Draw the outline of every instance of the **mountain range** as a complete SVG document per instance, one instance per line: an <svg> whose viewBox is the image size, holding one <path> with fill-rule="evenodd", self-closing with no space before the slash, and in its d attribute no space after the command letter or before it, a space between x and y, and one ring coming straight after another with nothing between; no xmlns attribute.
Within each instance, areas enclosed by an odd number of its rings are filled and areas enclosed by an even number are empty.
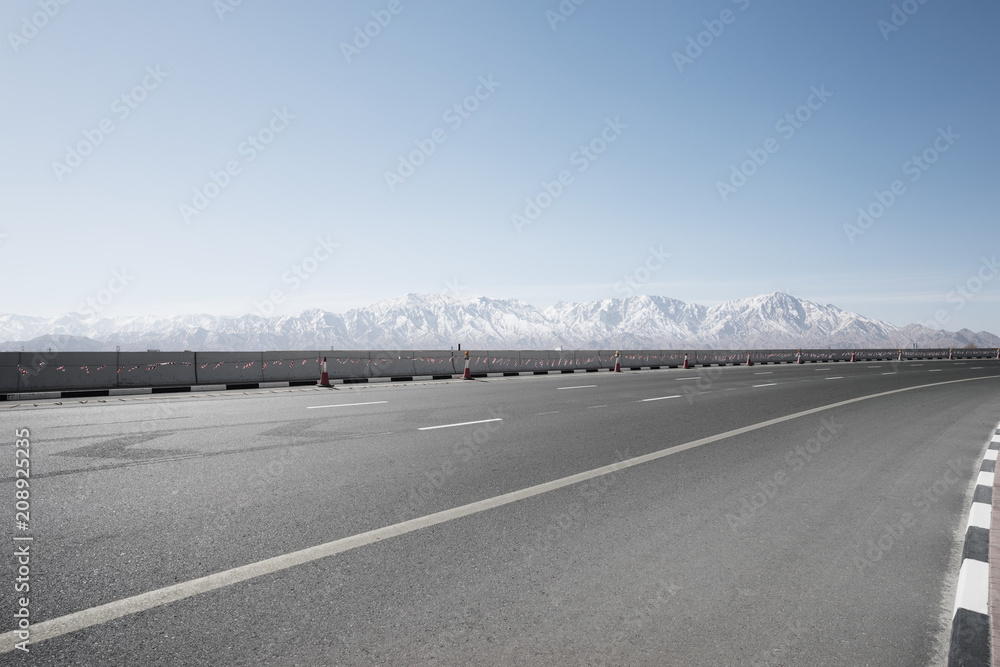
<svg viewBox="0 0 1000 667"><path fill-rule="evenodd" d="M195 350L220 351L347 349L450 349L460 343L468 349L708 349L799 348L1000 347L1000 337L988 332L934 330L914 324L901 327L826 305L820 305L778 292L707 307L658 296L637 296L580 303L561 302L541 310L520 300L411 294L338 314L311 308L295 315L264 317L253 313L236 317L192 315L170 317L88 318L76 313L50 318L0 314L0 351L36 350L95 351Z"/></svg>

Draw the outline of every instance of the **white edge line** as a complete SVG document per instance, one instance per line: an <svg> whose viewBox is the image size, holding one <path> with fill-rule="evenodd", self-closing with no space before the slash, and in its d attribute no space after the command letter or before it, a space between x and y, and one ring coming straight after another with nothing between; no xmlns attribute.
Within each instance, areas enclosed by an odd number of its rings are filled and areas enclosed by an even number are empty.
<svg viewBox="0 0 1000 667"><path fill-rule="evenodd" d="M996 375L946 381L893 390L854 398L780 417L693 441L527 488L330 542L151 591L37 623L32 624L31 639L32 644L247 580L273 573L417 530L474 514L625 469L691 449L795 419L859 402L919 389L950 384L1000 378ZM0 635L0 653L13 651L19 638L15 630Z"/></svg>
<svg viewBox="0 0 1000 667"><path fill-rule="evenodd" d="M502 418L492 418L494 419L489 419L474 421L441 425L425 427L421 427L416 430L422 431L453 427L460 426L478 424L498 421L502 421Z"/></svg>
<svg viewBox="0 0 1000 667"><path fill-rule="evenodd" d="M307 406L307 409L314 409L329 408L344 407L357 406L379 404L383 404L388 402L386 401L373 401L371 402L365 402L342 404L338 404L315 406Z"/></svg>

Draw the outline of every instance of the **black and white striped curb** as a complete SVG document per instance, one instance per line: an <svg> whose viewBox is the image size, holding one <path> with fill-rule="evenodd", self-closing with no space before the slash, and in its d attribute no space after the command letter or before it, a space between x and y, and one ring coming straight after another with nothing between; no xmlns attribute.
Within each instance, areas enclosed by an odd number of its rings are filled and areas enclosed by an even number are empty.
<svg viewBox="0 0 1000 667"><path fill-rule="evenodd" d="M952 625L952 629L948 663L949 667L989 667L991 659L989 603L990 569L989 565L990 531L993 497L994 473L1000 441L1000 424L998 424L990 441L979 471L966 533Z"/></svg>

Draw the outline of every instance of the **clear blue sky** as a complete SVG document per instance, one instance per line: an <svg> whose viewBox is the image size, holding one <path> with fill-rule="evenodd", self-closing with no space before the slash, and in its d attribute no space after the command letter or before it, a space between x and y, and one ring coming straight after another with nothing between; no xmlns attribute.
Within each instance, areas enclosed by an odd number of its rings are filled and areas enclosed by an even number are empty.
<svg viewBox="0 0 1000 667"><path fill-rule="evenodd" d="M562 22L557 0L300 2L177 0L172 2L9 0L0 9L3 109L0 131L0 264L5 287L0 312L50 316L73 311L88 298L115 292L102 315L293 312L312 306L338 311L411 292L514 297L540 306L647 292L707 304L779 290L901 324L936 321L945 328L1000 331L1000 273L982 260L1000 254L1000 5L990 0L843 1L583 2ZM406 178L388 178L419 144L435 147ZM876 191L894 199L865 229L856 226L859 206L879 213ZM539 196L546 209L519 229L511 219ZM659 266L649 248L672 255ZM934 164L909 162L927 151ZM257 307L277 290L280 303ZM576 152L591 142L600 155ZM328 251L317 238L340 245Z"/></svg>

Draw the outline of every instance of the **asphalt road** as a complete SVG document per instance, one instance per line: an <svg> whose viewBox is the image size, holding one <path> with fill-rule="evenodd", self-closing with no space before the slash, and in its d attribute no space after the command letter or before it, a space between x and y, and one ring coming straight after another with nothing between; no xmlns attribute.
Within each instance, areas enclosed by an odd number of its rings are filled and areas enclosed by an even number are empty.
<svg viewBox="0 0 1000 667"><path fill-rule="evenodd" d="M477 380L13 403L0 407L6 432L0 444L0 497L6 498L5 541L30 534L30 650L0 654L2 664L71 665L292 665L337 664L924 665L943 658L968 499L988 435L1000 419L1000 361L969 360L814 364L556 375ZM15 427L31 430L31 530L15 531ZM17 561L9 555L0 564L0 632L15 628ZM332 555L295 564L288 554L405 522L389 533L340 544ZM267 559L276 559L256 576L235 583L185 584ZM185 583L178 600L137 611L130 597ZM573 483L520 491L622 462L622 468ZM111 621L86 610L111 602ZM85 611L62 628L42 623Z"/></svg>

